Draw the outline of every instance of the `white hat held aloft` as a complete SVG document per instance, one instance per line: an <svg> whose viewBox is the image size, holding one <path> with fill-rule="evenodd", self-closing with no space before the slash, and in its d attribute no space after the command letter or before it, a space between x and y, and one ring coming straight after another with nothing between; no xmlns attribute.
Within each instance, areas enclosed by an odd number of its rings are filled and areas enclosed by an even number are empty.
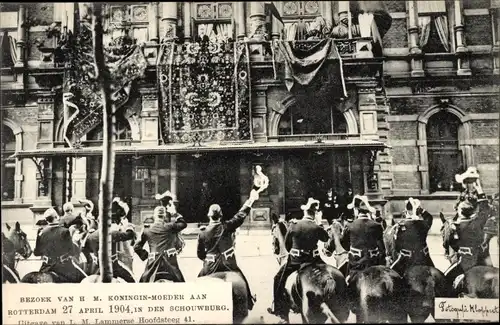
<svg viewBox="0 0 500 325"><path fill-rule="evenodd" d="M305 210L310 210L312 204L318 204L318 206L320 202L317 200L311 197L310 197L305 205L301 205L301 210L307 211Z"/></svg>
<svg viewBox="0 0 500 325"><path fill-rule="evenodd" d="M479 178L479 174L476 167L469 167L464 173L460 174L456 174L455 177L456 182L464 184L462 183L467 180L474 181Z"/></svg>
<svg viewBox="0 0 500 325"><path fill-rule="evenodd" d="M347 206L348 209L353 209L355 208L359 210L371 212L369 213L375 213L376 209L371 206L369 202L368 197L366 196L355 195L353 198L353 201L349 204Z"/></svg>

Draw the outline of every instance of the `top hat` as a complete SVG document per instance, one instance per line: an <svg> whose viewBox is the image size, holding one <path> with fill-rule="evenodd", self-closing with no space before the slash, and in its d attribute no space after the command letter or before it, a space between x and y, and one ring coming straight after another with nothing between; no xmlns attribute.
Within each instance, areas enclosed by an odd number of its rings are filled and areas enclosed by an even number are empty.
<svg viewBox="0 0 500 325"><path fill-rule="evenodd" d="M368 201L368 197L366 196L355 195L352 202L346 206L348 209L352 209L356 208L360 211L375 213L376 209L371 206Z"/></svg>
<svg viewBox="0 0 500 325"><path fill-rule="evenodd" d="M456 182L461 183L463 183L467 180L474 181L479 178L479 175L476 167L469 167L464 173L460 174L456 174L455 177Z"/></svg>
<svg viewBox="0 0 500 325"><path fill-rule="evenodd" d="M310 197L305 205L301 205L301 210L305 210L303 211L310 210L312 205L313 204L318 204L319 206L320 201L315 199L311 197Z"/></svg>

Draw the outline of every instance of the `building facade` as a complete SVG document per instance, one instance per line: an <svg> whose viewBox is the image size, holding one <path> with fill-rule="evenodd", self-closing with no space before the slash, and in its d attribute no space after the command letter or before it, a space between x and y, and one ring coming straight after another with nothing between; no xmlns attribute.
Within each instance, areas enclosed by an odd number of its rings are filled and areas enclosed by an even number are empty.
<svg viewBox="0 0 500 325"><path fill-rule="evenodd" d="M498 192L499 52L500 4L492 0L448 0L424 2L412 1L338 1L113 3L106 6L105 39L110 66L115 78L113 100L116 107L116 155L115 192L130 203L134 223L140 223L153 214L154 194L168 190L176 194L180 211L190 223L204 222L208 204L218 202L228 214L235 212L251 191L253 167L260 164L271 183L258 202L247 225L268 227L270 215L298 211L309 196L323 197L330 186L341 195L351 186L354 192L367 195L383 214L399 215L408 196L419 198L429 211L451 213L460 187L454 181L454 175L476 165L488 193ZM74 35L85 35L85 23L89 24L86 3L38 3L30 4L1 4L2 57L1 86L2 142L2 219L31 224L46 208L86 198L98 202L101 161L102 131L98 102L78 58L68 58L68 49L84 45L84 36L68 41ZM325 52L318 64L313 59ZM306 82L314 77L316 86Z"/></svg>

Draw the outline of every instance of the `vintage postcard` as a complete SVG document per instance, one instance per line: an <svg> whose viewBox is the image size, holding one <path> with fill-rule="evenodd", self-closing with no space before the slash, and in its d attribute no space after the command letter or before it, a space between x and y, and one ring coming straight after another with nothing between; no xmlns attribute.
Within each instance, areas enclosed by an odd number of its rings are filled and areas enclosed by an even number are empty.
<svg viewBox="0 0 500 325"><path fill-rule="evenodd" d="M499 321L499 182L500 0L406 1L70 2L0 2L0 64L2 275L2 323L8 325L60 324L206 324L492 322Z"/></svg>

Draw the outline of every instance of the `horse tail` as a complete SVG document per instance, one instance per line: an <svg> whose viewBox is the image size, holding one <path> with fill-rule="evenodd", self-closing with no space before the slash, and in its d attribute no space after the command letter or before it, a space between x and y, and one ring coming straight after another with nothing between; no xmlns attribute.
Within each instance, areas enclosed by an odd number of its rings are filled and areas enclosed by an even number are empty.
<svg viewBox="0 0 500 325"><path fill-rule="evenodd" d="M324 292L324 297L331 297L334 295L335 295L336 286L336 282L334 278L330 276L326 281L324 285L323 294Z"/></svg>

